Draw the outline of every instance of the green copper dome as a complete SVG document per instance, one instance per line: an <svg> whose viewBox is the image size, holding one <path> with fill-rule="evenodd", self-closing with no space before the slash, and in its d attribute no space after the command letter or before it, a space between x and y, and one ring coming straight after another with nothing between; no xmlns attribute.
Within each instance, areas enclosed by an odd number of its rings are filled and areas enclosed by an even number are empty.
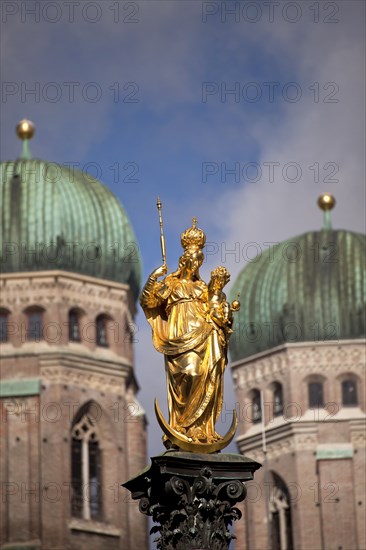
<svg viewBox="0 0 366 550"><path fill-rule="evenodd" d="M43 161L29 158L29 150L23 148L23 157L14 162L1 162L1 191L0 195L1 237L1 258L0 268L3 273L61 269L91 276L129 284L136 299L139 291L141 263L137 241L125 210L113 193L99 181L86 174L74 169Z"/></svg>
<svg viewBox="0 0 366 550"><path fill-rule="evenodd" d="M231 359L235 361L286 343L350 339L365 337L365 254L366 236L348 231L328 229L317 232L310 232L283 242L277 246L269 248L245 267L236 280L231 292L231 299L235 299L240 292L241 309L235 316L235 331L230 342Z"/></svg>

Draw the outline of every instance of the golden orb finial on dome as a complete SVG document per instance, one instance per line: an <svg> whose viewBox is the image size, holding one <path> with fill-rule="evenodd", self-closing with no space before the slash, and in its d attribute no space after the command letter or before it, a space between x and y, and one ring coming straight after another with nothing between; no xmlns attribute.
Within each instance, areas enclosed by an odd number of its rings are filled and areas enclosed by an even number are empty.
<svg viewBox="0 0 366 550"><path fill-rule="evenodd" d="M317 202L319 207L323 212L323 230L331 230L332 228L330 215L330 211L335 207L336 201L333 195L327 192L325 192L319 197Z"/></svg>
<svg viewBox="0 0 366 550"><path fill-rule="evenodd" d="M24 140L28 140L32 138L34 134L35 130L35 127L32 121L26 119L22 119L17 125L16 128L16 132L19 138L24 141Z"/></svg>
<svg viewBox="0 0 366 550"><path fill-rule="evenodd" d="M324 211L325 212L330 210L333 209L336 203L335 197L331 194L327 192L326 192L319 196L317 203L320 209Z"/></svg>

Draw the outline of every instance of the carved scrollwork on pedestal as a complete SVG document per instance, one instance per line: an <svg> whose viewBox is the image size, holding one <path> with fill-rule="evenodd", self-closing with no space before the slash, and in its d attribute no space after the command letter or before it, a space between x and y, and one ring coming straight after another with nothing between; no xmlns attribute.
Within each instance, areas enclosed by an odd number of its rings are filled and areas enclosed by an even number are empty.
<svg viewBox="0 0 366 550"><path fill-rule="evenodd" d="M241 516L241 511L233 505L243 500L246 495L246 488L242 482L234 480L223 481L213 477L212 472L208 467L204 467L196 478L184 478L180 476L173 476L166 480L158 495L149 490L149 495L141 498L139 507L141 512L152 517L153 521L159 524L153 527L150 532L151 534L158 533L159 537L154 541L158 550L186 550L195 548L215 550L221 550L228 549L233 536L228 527Z"/></svg>

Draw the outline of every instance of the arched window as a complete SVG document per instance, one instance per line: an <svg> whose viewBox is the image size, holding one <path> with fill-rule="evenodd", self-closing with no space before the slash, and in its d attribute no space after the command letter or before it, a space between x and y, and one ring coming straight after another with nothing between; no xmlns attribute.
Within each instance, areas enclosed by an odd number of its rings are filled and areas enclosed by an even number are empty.
<svg viewBox="0 0 366 550"><path fill-rule="evenodd" d="M8 321L9 313L6 309L1 309L0 312L0 343L4 343L8 341Z"/></svg>
<svg viewBox="0 0 366 550"><path fill-rule="evenodd" d="M308 385L308 398L309 408L320 408L324 407L323 382L310 382Z"/></svg>
<svg viewBox="0 0 366 550"><path fill-rule="evenodd" d="M291 515L291 500L289 492L284 482L279 476L272 472L274 483L271 487L270 502L271 547L271 550L293 550L293 543Z"/></svg>
<svg viewBox="0 0 366 550"><path fill-rule="evenodd" d="M284 406L283 403L283 391L281 383L275 382L273 388L273 413L274 417L282 415Z"/></svg>
<svg viewBox="0 0 366 550"><path fill-rule="evenodd" d="M88 407L84 407L74 423L72 430L71 466L72 476L72 515L78 517L88 520L100 520L102 517L102 498L101 475L101 454L97 429L96 417L93 411L95 404L91 403Z"/></svg>
<svg viewBox="0 0 366 550"><path fill-rule="evenodd" d="M68 327L69 325L69 339L70 341L79 342L81 341L80 328L80 314L79 310L75 309L73 309L69 311Z"/></svg>
<svg viewBox="0 0 366 550"><path fill-rule="evenodd" d="M262 420L261 399L260 391L256 389L255 388L252 392L251 400L252 408L252 420L253 424L260 423Z"/></svg>
<svg viewBox="0 0 366 550"><path fill-rule="evenodd" d="M108 318L104 315L99 315L96 320L96 343L98 346L107 347L109 346L107 334L107 324Z"/></svg>
<svg viewBox="0 0 366 550"><path fill-rule="evenodd" d="M357 389L357 382L353 379L347 379L342 382L342 406L358 406Z"/></svg>
<svg viewBox="0 0 366 550"><path fill-rule="evenodd" d="M44 310L39 307L33 307L26 310L27 320L27 340L31 341L35 341L39 342L43 337L43 318Z"/></svg>

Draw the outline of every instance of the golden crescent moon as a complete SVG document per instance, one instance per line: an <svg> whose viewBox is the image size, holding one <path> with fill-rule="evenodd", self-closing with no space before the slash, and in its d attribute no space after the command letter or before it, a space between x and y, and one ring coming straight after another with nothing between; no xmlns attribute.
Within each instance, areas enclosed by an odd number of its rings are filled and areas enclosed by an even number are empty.
<svg viewBox="0 0 366 550"><path fill-rule="evenodd" d="M189 438L178 432L168 424L164 418L156 398L155 399L154 403L155 407L155 412L159 425L165 434L173 444L186 451L207 454L219 451L226 447L232 440L235 434L238 422L236 410L233 410L233 416L231 425L229 430L222 440L212 443L198 443L194 442Z"/></svg>

